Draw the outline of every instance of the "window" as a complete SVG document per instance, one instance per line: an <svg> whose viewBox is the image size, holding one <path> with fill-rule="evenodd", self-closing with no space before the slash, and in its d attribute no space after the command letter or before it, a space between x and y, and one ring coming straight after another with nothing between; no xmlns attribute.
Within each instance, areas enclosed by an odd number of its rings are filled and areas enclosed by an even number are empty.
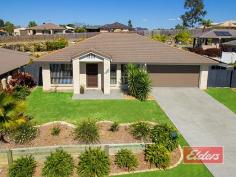
<svg viewBox="0 0 236 177"><path fill-rule="evenodd" d="M50 65L51 77L51 84L72 84L73 77L72 76L72 64L52 64Z"/></svg>
<svg viewBox="0 0 236 177"><path fill-rule="evenodd" d="M124 84L128 84L128 79L127 75L126 68L127 65L123 64L121 66L121 82L124 86Z"/></svg>
<svg viewBox="0 0 236 177"><path fill-rule="evenodd" d="M117 72L116 74L117 70L117 65L115 64L111 64L110 67L110 84L114 84L112 85L117 84Z"/></svg>

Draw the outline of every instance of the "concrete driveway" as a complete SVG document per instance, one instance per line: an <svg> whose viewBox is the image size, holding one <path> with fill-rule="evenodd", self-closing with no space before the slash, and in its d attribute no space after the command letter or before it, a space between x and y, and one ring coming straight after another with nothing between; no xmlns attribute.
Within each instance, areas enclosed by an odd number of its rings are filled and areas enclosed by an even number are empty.
<svg viewBox="0 0 236 177"><path fill-rule="evenodd" d="M223 105L221 104L206 93L202 91L197 88L153 88L153 94L163 110L167 113L169 117L182 134L186 139L191 146L224 146L224 164L205 164L215 177L236 177L236 115Z"/></svg>

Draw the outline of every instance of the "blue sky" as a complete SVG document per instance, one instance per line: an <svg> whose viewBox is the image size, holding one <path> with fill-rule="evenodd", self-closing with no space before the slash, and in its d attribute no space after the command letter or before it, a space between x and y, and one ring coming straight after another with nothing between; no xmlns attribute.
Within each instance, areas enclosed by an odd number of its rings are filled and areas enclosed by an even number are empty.
<svg viewBox="0 0 236 177"><path fill-rule="evenodd" d="M183 6L184 0L141 0L68 0L42 0L38 1L34 0L0 0L1 3L0 18L11 21L15 24L18 25L26 26L30 20L34 20L39 24L46 22L53 22L58 24L73 23L77 22L95 25L96 24L102 24L111 23L117 21L127 24L128 19L132 20L134 26L138 26L151 28L169 28L173 27L179 22L178 17L185 12ZM204 0L208 13L206 17L214 21L219 22L231 19L236 19L236 13L235 9L236 5L236 0Z"/></svg>

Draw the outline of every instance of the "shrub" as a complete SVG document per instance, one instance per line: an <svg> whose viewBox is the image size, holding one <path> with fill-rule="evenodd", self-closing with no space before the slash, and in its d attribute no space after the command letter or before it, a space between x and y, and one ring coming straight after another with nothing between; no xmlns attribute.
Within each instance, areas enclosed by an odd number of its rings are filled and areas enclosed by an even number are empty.
<svg viewBox="0 0 236 177"><path fill-rule="evenodd" d="M36 137L38 133L38 129L31 124L30 122L27 122L21 125L15 130L10 133L10 139L14 141L15 143L24 144L29 142L36 138Z"/></svg>
<svg viewBox="0 0 236 177"><path fill-rule="evenodd" d="M170 162L170 156L168 151L164 146L157 144L156 144L147 145L147 146L145 150L145 160L149 162L151 167L152 163L153 164L158 168L165 169L169 166Z"/></svg>
<svg viewBox="0 0 236 177"><path fill-rule="evenodd" d="M10 165L8 175L10 177L32 177L34 175L36 167L36 163L35 159L31 156L25 156L27 157L22 157L13 162L14 163Z"/></svg>
<svg viewBox="0 0 236 177"><path fill-rule="evenodd" d="M42 176L47 177L68 177L72 175L74 166L73 159L70 154L60 149L57 149L55 152L51 153L51 155L47 157L46 161L44 162L44 166L42 170Z"/></svg>
<svg viewBox="0 0 236 177"><path fill-rule="evenodd" d="M154 126L152 130L151 131L151 136L152 142L163 145L164 146L170 151L172 151L178 147L178 134L174 127L169 126L166 124L161 124L159 125Z"/></svg>
<svg viewBox="0 0 236 177"><path fill-rule="evenodd" d="M29 96L31 92L30 90L31 89L26 86L23 86L17 85L14 89L12 94L14 95L12 96L19 100L25 100L27 96Z"/></svg>
<svg viewBox="0 0 236 177"><path fill-rule="evenodd" d="M146 100L147 99L149 94L151 90L151 82L148 74L146 70L142 68L140 68L136 65L132 64L128 64L127 66L128 84L128 88L129 94L130 94L136 98L142 101Z"/></svg>
<svg viewBox="0 0 236 177"><path fill-rule="evenodd" d="M113 123L110 128L110 131L115 132L119 130L119 123L117 122L113 122Z"/></svg>
<svg viewBox="0 0 236 177"><path fill-rule="evenodd" d="M58 136L60 134L61 130L59 126L55 126L57 127L53 127L51 130L51 135L54 136Z"/></svg>
<svg viewBox="0 0 236 177"><path fill-rule="evenodd" d="M129 170L127 171L134 170L138 165L138 161L136 157L132 152L133 151L131 151L127 149L123 149L119 150L117 154L115 156L115 164L119 166L119 168L126 168Z"/></svg>
<svg viewBox="0 0 236 177"><path fill-rule="evenodd" d="M56 39L51 41L47 41L46 44L48 52L49 51L57 50L65 47L68 45L68 41L66 39L62 38L58 39Z"/></svg>
<svg viewBox="0 0 236 177"><path fill-rule="evenodd" d="M75 33L82 33L86 32L86 31L85 27L80 27L75 29Z"/></svg>
<svg viewBox="0 0 236 177"><path fill-rule="evenodd" d="M16 74L15 74L9 84L13 87L20 86L25 86L29 88L33 88L36 84L33 79L31 75L29 73L21 72Z"/></svg>
<svg viewBox="0 0 236 177"><path fill-rule="evenodd" d="M191 33L189 31L185 30L181 30L175 37L175 39L177 43L188 44L191 42Z"/></svg>
<svg viewBox="0 0 236 177"><path fill-rule="evenodd" d="M129 127L131 128L131 133L136 139L140 139L145 141L149 138L150 132L150 125L148 123L144 122L138 122L133 124Z"/></svg>
<svg viewBox="0 0 236 177"><path fill-rule="evenodd" d="M96 149L89 148L79 156L79 161L77 169L77 172L80 177L101 177L106 176L109 174L110 168L110 164L108 155L103 151L99 148L94 148Z"/></svg>
<svg viewBox="0 0 236 177"><path fill-rule="evenodd" d="M168 39L169 40L170 37L166 35L158 34L154 35L153 34L152 39L155 40L165 43Z"/></svg>
<svg viewBox="0 0 236 177"><path fill-rule="evenodd" d="M99 141L99 136L98 129L96 125L96 122L92 120L86 120L88 121L83 121L77 125L77 126L74 133L75 135L75 139L76 139L87 144L89 144L94 143Z"/></svg>

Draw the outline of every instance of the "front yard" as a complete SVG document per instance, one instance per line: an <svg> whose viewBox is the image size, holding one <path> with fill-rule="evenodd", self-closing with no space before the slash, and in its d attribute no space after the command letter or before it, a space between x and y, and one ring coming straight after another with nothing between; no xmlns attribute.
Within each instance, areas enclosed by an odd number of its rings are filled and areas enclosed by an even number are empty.
<svg viewBox="0 0 236 177"><path fill-rule="evenodd" d="M213 97L221 103L225 105L227 107L232 111L235 113L236 113L236 90L233 90L229 88L209 88L208 90L207 88L207 93Z"/></svg>
<svg viewBox="0 0 236 177"><path fill-rule="evenodd" d="M43 92L41 88L36 88L27 99L27 113L33 116L35 121L40 124L52 121L61 120L73 123L89 118L99 120L108 120L122 122L131 122L144 120L153 121L165 122L167 120L167 116L165 114L160 108L155 101L150 101L142 102L135 100L77 100L72 100L72 93L49 93Z"/></svg>
<svg viewBox="0 0 236 177"><path fill-rule="evenodd" d="M33 116L35 121L40 124L52 121L61 120L73 123L90 118L98 120L106 120L117 121L121 123L128 122L132 123L138 121L150 121L160 123L167 123L173 125L169 118L155 101L148 101L142 102L135 100L71 100L72 93L50 93L42 92L42 88L36 88L32 93L26 100L27 104L27 113ZM124 175L121 177L144 177L163 176L172 177L176 176L181 177L181 176L196 177L202 176L207 177L211 177L212 175L204 165L185 164L181 163L180 165L175 168L168 170L152 172L132 174L128 175ZM180 136L179 140L180 146L187 146L188 144L182 136Z"/></svg>

